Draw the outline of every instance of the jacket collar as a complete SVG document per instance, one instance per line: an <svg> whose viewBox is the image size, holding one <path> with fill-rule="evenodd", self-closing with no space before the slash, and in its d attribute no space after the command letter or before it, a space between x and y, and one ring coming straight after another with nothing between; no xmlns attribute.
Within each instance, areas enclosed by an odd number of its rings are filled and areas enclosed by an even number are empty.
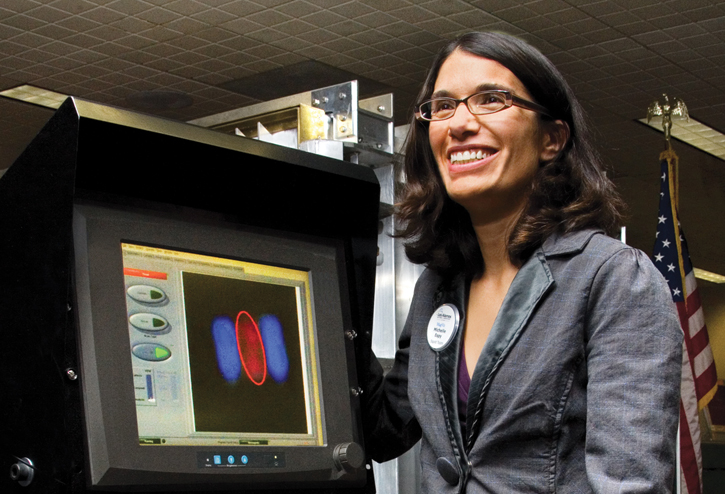
<svg viewBox="0 0 725 494"><path fill-rule="evenodd" d="M547 258L556 256L577 254L583 251L586 246L593 236L597 234L603 234L603 230L591 229L578 231L566 234L553 234L544 241L540 249Z"/></svg>

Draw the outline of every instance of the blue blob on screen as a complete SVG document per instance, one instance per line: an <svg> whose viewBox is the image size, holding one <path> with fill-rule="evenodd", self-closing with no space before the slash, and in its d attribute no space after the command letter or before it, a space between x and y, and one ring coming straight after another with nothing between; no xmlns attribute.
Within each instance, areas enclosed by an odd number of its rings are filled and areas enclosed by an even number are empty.
<svg viewBox="0 0 725 494"><path fill-rule="evenodd" d="M242 366L239 354L235 324L229 316L216 316L212 321L211 326L212 337L214 341L216 352L218 367L224 379L231 384L235 383L241 375Z"/></svg>
<svg viewBox="0 0 725 494"><path fill-rule="evenodd" d="M289 376L289 370L290 366L284 338L282 325L277 316L268 314L260 317L258 324L263 343L266 356L268 374L279 384L286 382Z"/></svg>

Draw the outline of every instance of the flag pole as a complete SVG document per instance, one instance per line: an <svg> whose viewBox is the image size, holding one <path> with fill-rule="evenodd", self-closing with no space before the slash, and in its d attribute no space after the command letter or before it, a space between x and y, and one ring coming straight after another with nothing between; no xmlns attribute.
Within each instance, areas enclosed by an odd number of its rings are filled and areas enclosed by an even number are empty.
<svg viewBox="0 0 725 494"><path fill-rule="evenodd" d="M653 102L649 107L647 113L647 123L654 117L662 117L662 123L665 140L665 149L661 152L659 157L663 174L661 178L663 188L661 194L661 198L666 195L669 199L669 209L667 213L673 224L673 238L678 254L678 259L682 257L681 237L677 220L679 207L679 160L671 145L672 116L683 116L689 120L686 106L682 101L675 97L672 103L667 95L663 94L662 100ZM674 492L678 494L701 494L701 475L694 492L691 493L688 484L693 485L693 473L689 472L689 483L683 479L684 472L682 468L682 436L683 432L681 425L683 419L682 414L677 427L675 465ZM678 262L679 272L682 281L681 288L682 292L686 292L685 274L682 263ZM689 358L683 362L683 369L689 368ZM686 413L681 399L680 403L681 413ZM683 293L683 298L686 305L687 295ZM660 221L664 221L664 216L661 211ZM687 352L685 344L682 351ZM691 431L687 428L688 438ZM668 185L665 190L665 179ZM659 207L662 208L662 201ZM658 236L660 232L658 228Z"/></svg>

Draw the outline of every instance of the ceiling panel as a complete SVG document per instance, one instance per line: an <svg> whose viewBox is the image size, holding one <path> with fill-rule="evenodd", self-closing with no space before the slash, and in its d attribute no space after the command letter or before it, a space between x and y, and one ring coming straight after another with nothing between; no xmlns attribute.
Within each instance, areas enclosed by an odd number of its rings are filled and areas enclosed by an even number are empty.
<svg viewBox="0 0 725 494"><path fill-rule="evenodd" d="M157 91L183 93L192 103L184 108L142 109L162 117L185 121L258 102L263 92L233 81L255 77L264 82L266 72L285 79L285 87L305 86L301 76L292 75L301 62L314 62L361 78L361 92L394 91L397 121L404 122L435 52L449 40L468 30L499 30L520 36L543 51L561 69L591 115L601 152L631 207L629 237L634 244L648 250L655 227L650 223L657 205L658 154L664 143L661 135L635 121L645 115L648 104L665 92L685 100L692 116L724 132L725 128L725 2L701 0L536 0L532 1L490 0L450 1L368 0L350 1L326 0L4 0L0 5L0 89L29 84L95 101L138 110L145 93ZM725 163L686 146L677 144L682 160L682 208L693 253L699 266L725 274L725 262L718 253L725 240L722 224L725 213ZM0 169L7 168L48 117L50 111L0 99ZM244 94L229 89L243 87Z"/></svg>

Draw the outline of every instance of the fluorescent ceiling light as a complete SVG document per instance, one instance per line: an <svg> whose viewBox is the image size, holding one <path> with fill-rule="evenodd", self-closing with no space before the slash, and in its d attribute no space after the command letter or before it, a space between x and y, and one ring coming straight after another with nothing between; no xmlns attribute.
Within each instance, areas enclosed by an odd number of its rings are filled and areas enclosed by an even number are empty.
<svg viewBox="0 0 725 494"><path fill-rule="evenodd" d="M68 98L68 95L63 94L40 88L29 85L23 85L8 89L0 92L0 96L18 100L29 103L54 109L59 108L62 103Z"/></svg>
<svg viewBox="0 0 725 494"><path fill-rule="evenodd" d="M715 156L721 159L725 160L725 135L690 117L688 121L682 118L673 117L672 122L671 135L676 138L699 149ZM662 116L651 117L649 124L646 118L640 119L639 121L663 133L662 120Z"/></svg>
<svg viewBox="0 0 725 494"><path fill-rule="evenodd" d="M704 280L711 282L720 284L725 283L725 276L714 273L697 268L693 268L694 273L695 277Z"/></svg>

